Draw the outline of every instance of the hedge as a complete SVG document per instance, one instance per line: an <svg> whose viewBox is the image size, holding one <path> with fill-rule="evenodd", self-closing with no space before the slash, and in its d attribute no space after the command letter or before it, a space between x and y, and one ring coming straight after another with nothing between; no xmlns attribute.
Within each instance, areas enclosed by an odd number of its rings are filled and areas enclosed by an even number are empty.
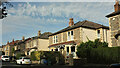
<svg viewBox="0 0 120 68"><path fill-rule="evenodd" d="M36 60L41 60L40 57L41 55L41 58L44 58L44 55L47 60L48 61L52 62L50 63L52 64L56 64L57 60L58 60L59 60L59 64L64 64L65 62L64 56L59 52L51 51L36 51L32 52L30 57L32 61L33 59L35 61ZM39 54L42 52L42 55ZM38 58L39 56L39 59ZM59 59L57 59L57 58L58 58Z"/></svg>
<svg viewBox="0 0 120 68"><path fill-rule="evenodd" d="M90 41L80 44L77 49L77 54L79 58L87 58L88 63L96 63L107 64L116 63L120 62L120 54L119 56L120 52L120 47L110 47L112 48L108 47L107 48L107 43L98 41L99 40L94 40L96 41Z"/></svg>

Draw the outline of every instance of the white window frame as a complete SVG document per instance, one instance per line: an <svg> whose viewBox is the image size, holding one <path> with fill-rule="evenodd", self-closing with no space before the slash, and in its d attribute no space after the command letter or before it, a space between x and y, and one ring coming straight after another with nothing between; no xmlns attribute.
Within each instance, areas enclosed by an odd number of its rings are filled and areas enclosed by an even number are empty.
<svg viewBox="0 0 120 68"><path fill-rule="evenodd" d="M100 31L101 30L97 30L97 38L99 39L100 37ZM99 31L99 34L98 32Z"/></svg>
<svg viewBox="0 0 120 68"><path fill-rule="evenodd" d="M72 30L70 36L71 34L71 40L74 40L74 33ZM72 31L73 32L73 36L72 33Z"/></svg>
<svg viewBox="0 0 120 68"><path fill-rule="evenodd" d="M55 38L57 44L58 40L58 36L57 35L55 36L56 40Z"/></svg>
<svg viewBox="0 0 120 68"><path fill-rule="evenodd" d="M70 41L70 33L71 35L70 31L68 32L67 33L67 40Z"/></svg>
<svg viewBox="0 0 120 68"><path fill-rule="evenodd" d="M74 40L74 31L73 30L68 32L67 33L67 41ZM72 34L73 31L73 36Z"/></svg>

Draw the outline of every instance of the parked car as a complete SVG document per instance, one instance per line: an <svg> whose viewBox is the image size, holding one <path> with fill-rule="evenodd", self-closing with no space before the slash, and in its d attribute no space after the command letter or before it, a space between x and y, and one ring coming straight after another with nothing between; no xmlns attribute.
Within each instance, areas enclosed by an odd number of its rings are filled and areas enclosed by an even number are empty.
<svg viewBox="0 0 120 68"><path fill-rule="evenodd" d="M120 68L120 64L111 64L109 68Z"/></svg>
<svg viewBox="0 0 120 68"><path fill-rule="evenodd" d="M16 64L31 64L31 62L30 58L24 57L20 57L17 61L16 59Z"/></svg>
<svg viewBox="0 0 120 68"><path fill-rule="evenodd" d="M8 56L2 55L1 58L2 61L10 61L10 57Z"/></svg>

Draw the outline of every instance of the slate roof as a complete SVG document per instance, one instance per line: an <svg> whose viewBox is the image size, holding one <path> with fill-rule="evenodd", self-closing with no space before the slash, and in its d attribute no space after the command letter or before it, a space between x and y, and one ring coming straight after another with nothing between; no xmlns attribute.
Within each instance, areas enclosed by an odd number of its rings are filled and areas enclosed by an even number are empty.
<svg viewBox="0 0 120 68"><path fill-rule="evenodd" d="M108 18L113 16L118 15L120 14L120 11L116 11L118 12L114 12L106 16L107 18L108 16Z"/></svg>
<svg viewBox="0 0 120 68"><path fill-rule="evenodd" d="M60 33L65 32L69 30L76 29L74 28L82 27L92 29L97 29L102 28L109 29L109 27L108 26L104 26L100 24L99 24L86 20L82 21L80 21L76 23L72 26L69 26L61 30L50 35L49 36L55 35Z"/></svg>
<svg viewBox="0 0 120 68"><path fill-rule="evenodd" d="M53 34L50 32L46 32L44 33L39 36L32 37L32 39L39 39L37 38L42 39L48 39L49 37L49 35Z"/></svg>
<svg viewBox="0 0 120 68"><path fill-rule="evenodd" d="M17 44L18 45L22 44L30 40L39 39L37 38L42 39L48 39L48 36L53 33L50 32L46 32L40 35L41 36L36 36L29 38L25 39L24 41L20 40Z"/></svg>
<svg viewBox="0 0 120 68"><path fill-rule="evenodd" d="M20 40L16 40L16 41L13 42L13 41L8 44L9 45L13 45L17 44Z"/></svg>

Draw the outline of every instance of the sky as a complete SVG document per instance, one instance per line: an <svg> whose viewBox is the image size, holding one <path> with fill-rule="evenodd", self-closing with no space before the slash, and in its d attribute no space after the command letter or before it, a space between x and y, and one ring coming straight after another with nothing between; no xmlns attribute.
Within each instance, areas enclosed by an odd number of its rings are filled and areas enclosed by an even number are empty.
<svg viewBox="0 0 120 68"><path fill-rule="evenodd" d="M109 22L107 18L105 16L108 14L112 13L114 10L114 2L12 2L13 7L7 7L7 11L8 13L7 17L2 20L2 23L0 23L3 26L0 26L1 29L0 30L2 38L0 44L4 45L8 42L7 41L11 42L14 37L14 40L21 40L23 35L25 38L34 37L32 36L37 36L38 30L41 30L41 33L47 32L51 32L53 33L58 31L64 28L69 26L69 18L73 18L74 19L74 23L77 23L79 21L87 20L100 24L107 26L109 26Z"/></svg>

